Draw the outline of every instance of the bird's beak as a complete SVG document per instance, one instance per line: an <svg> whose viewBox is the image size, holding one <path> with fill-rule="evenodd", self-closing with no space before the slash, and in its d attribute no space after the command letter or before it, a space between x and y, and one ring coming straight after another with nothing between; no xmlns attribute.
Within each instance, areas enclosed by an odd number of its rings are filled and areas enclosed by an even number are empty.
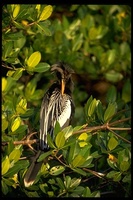
<svg viewBox="0 0 133 200"><path fill-rule="evenodd" d="M65 89L65 82L63 78L61 81L61 93L63 96Z"/></svg>

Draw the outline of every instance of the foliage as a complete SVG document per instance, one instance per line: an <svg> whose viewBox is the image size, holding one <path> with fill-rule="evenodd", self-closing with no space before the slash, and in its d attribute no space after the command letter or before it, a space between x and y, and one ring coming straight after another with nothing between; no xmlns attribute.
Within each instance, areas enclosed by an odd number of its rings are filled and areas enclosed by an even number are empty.
<svg viewBox="0 0 133 200"><path fill-rule="evenodd" d="M100 197L114 196L127 197L131 196L131 139L130 135L131 101L131 52L130 48L131 42L131 13L130 6L125 5L52 5L9 4L2 7L2 64L3 68L2 83L2 190L3 196L12 197L45 197ZM73 124L61 130L57 122L54 132L54 141L48 136L48 142L51 149L48 153L44 153L39 157L38 162L42 161L47 156L49 156L49 162L43 165L36 178L35 184L28 188L24 188L23 179L25 173L29 165L28 159L24 160L24 158L35 154L29 149L31 138L39 129L39 112L41 103L44 93L50 84L51 77L48 71L51 65L58 60L62 60L71 65L77 74L73 77L75 85L73 96L75 102L76 108ZM33 140L33 146L36 150L36 144ZM36 134L35 141L37 142L38 134Z"/></svg>

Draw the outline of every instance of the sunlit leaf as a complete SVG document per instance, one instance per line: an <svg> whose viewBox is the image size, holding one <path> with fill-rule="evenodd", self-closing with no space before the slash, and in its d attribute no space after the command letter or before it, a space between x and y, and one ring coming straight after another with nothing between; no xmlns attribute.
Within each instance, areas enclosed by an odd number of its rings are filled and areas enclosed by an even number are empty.
<svg viewBox="0 0 133 200"><path fill-rule="evenodd" d="M65 169L65 167L60 165L56 166L55 166L51 168L49 173L52 175L56 175L54 176L61 174Z"/></svg>
<svg viewBox="0 0 133 200"><path fill-rule="evenodd" d="M62 131L58 133L55 139L55 143L58 148L60 148L64 146L65 142L65 136L64 131L63 133Z"/></svg>
<svg viewBox="0 0 133 200"><path fill-rule="evenodd" d="M37 51L32 54L31 55L28 59L27 61L28 69L28 70L34 68L37 64L38 66L39 61L40 63L41 57L41 53L38 51Z"/></svg>
<svg viewBox="0 0 133 200"><path fill-rule="evenodd" d="M5 89L7 84L7 82L6 78L2 77L2 93Z"/></svg>
<svg viewBox="0 0 133 200"><path fill-rule="evenodd" d="M79 135L81 136L78 137L78 140L81 140L86 141L88 137L87 133L83 133Z"/></svg>
<svg viewBox="0 0 133 200"><path fill-rule="evenodd" d="M12 132L16 131L19 127L21 123L21 121L20 117L17 117L13 122L11 126L11 128Z"/></svg>
<svg viewBox="0 0 133 200"><path fill-rule="evenodd" d="M16 108L17 113L22 114L24 114L26 111L27 107L27 103L26 99L22 98L17 105Z"/></svg>
<svg viewBox="0 0 133 200"><path fill-rule="evenodd" d="M115 149L118 144L118 141L113 137L111 137L108 142L108 146L109 150L111 150Z"/></svg>
<svg viewBox="0 0 133 200"><path fill-rule="evenodd" d="M2 175L3 175L9 170L10 166L10 162L8 157L7 155L5 159L2 163Z"/></svg>
<svg viewBox="0 0 133 200"><path fill-rule="evenodd" d="M76 156L72 162L72 166L74 167L78 167L84 164L85 160L85 158L79 154L79 155Z"/></svg>
<svg viewBox="0 0 133 200"><path fill-rule="evenodd" d="M53 11L53 7L50 5L46 6L45 6L39 18L39 21L42 21L48 19L51 15Z"/></svg>
<svg viewBox="0 0 133 200"><path fill-rule="evenodd" d="M19 159L21 155L21 151L20 150L15 148L11 153L10 152L9 159L10 161L14 160L14 162L17 162Z"/></svg>
<svg viewBox="0 0 133 200"><path fill-rule="evenodd" d="M94 98L90 104L89 108L88 109L88 116L91 117L94 112L97 105L97 100Z"/></svg>
<svg viewBox="0 0 133 200"><path fill-rule="evenodd" d="M18 4L16 5L15 6L15 7L13 11L13 18L16 18L20 10L20 5Z"/></svg>

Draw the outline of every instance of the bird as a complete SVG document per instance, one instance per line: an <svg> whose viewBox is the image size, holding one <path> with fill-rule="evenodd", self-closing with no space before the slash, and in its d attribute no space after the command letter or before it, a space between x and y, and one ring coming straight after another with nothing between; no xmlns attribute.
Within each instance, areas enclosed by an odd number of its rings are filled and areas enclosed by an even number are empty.
<svg viewBox="0 0 133 200"><path fill-rule="evenodd" d="M72 74L75 73L73 69L67 64L65 62L59 61L51 66L50 69L51 73L55 73L57 79L50 87L46 92L44 95L41 106L40 113L40 123L39 144L39 150L33 160L30 166L25 175L24 179L24 183L25 187L29 187L29 186L33 185L34 182L38 172L39 171L41 167L43 162L45 163L47 161L37 162L38 157L40 156L42 152L46 152L49 151L50 147L49 148L48 142L47 135L50 134L51 138L54 139L54 128L57 121L62 129L70 125L75 111L75 107L74 102L72 97L72 93L74 88L74 85L72 79Z"/></svg>

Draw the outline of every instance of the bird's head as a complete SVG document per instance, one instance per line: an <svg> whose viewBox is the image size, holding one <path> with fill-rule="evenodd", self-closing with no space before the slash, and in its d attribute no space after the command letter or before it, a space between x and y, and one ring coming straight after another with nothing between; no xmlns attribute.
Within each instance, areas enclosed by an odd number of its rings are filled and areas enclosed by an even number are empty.
<svg viewBox="0 0 133 200"><path fill-rule="evenodd" d="M65 89L65 88L67 85L67 83L68 85L71 81L72 83L71 76L74 72L74 70L69 67L66 63L62 62L59 62L51 66L51 72L55 72L58 79L61 85L61 93L63 96Z"/></svg>

